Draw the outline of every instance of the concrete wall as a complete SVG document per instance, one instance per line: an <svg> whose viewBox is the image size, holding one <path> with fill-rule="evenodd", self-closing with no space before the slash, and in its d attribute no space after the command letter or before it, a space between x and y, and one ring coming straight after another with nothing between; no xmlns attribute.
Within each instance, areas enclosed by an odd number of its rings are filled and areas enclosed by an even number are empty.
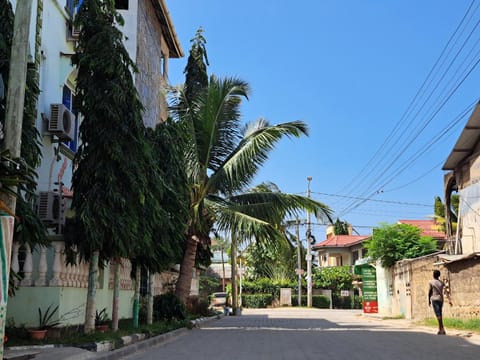
<svg viewBox="0 0 480 360"><path fill-rule="evenodd" d="M167 108L165 98L165 82L164 77L168 74L163 74L164 68L164 61L168 61L168 56L169 52L163 37L160 25L156 16L154 7L150 1L139 1L138 9L137 55L136 60L139 72L136 75L135 79L140 98L145 108L143 116L144 122L147 127L153 127L161 121L166 119L167 114L166 112Z"/></svg>
<svg viewBox="0 0 480 360"><path fill-rule="evenodd" d="M438 269L441 273L441 279L447 284L447 288L450 293L453 306L444 305L444 317L473 318L480 316L480 257L472 258L443 264L438 254L400 262L390 269L377 268L377 278L379 302L379 314L386 316L403 316L408 319L413 319L417 320L434 317L433 309L428 306L428 284L432 277L433 270Z"/></svg>

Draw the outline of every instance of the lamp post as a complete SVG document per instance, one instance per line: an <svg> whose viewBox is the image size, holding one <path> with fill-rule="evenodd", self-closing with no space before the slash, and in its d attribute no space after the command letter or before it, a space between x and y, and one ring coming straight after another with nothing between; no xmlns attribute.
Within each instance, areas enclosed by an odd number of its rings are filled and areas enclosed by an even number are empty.
<svg viewBox="0 0 480 360"><path fill-rule="evenodd" d="M307 307L312 307L312 266L311 243L311 224L310 213L308 210L307 215L307 253L306 257L307 265ZM307 188L307 198L310 198L311 193L310 192L310 183L313 177L309 176L307 178L308 185Z"/></svg>

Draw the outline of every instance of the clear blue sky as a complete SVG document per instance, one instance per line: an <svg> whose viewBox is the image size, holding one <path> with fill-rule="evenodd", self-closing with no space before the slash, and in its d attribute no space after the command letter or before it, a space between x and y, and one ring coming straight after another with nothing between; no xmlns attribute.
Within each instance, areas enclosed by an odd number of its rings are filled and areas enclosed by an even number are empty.
<svg viewBox="0 0 480 360"><path fill-rule="evenodd" d="M170 61L170 79L172 84L184 83L183 70L186 64L191 40L199 26L204 28L210 65L209 74L240 77L252 86L251 98L242 107L245 122L264 116L272 123L299 120L305 121L310 129L310 137L281 141L252 185L265 181L275 182L283 192L306 194L308 176L312 176L311 187L312 197L332 207L338 216L352 224L362 234L371 234L371 227L383 222L393 223L401 219L424 219L433 214L434 196L443 196L443 165L471 112L464 117L456 117L479 98L480 67L473 67L480 58L480 29L474 28L480 18L480 1L476 1L442 57L440 55L472 4L471 0L376 1L372 0L303 0L299 1L271 0L222 1L218 0L166 0L186 58ZM318 241L324 237L324 229L319 226L313 229ZM357 200L352 197L371 200Z"/></svg>

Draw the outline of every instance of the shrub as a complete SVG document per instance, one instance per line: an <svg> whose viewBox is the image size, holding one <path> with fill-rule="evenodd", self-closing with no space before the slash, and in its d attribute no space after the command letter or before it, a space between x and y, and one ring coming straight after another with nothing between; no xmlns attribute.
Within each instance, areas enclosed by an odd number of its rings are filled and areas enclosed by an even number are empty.
<svg viewBox="0 0 480 360"><path fill-rule="evenodd" d="M182 320L186 318L186 312L185 305L176 297L174 293L166 293L154 297L153 311L154 321L169 320Z"/></svg>
<svg viewBox="0 0 480 360"><path fill-rule="evenodd" d="M292 295L292 306L298 306L298 295ZM306 295L302 295L301 298L301 306L307 306L307 297Z"/></svg>
<svg viewBox="0 0 480 360"><path fill-rule="evenodd" d="M313 295L312 298L312 306L316 308L330 308L330 302L329 298L323 295Z"/></svg>
<svg viewBox="0 0 480 360"><path fill-rule="evenodd" d="M206 301L202 300L197 296L191 296L187 299L186 308L188 312L189 313L193 315L204 316L209 316L213 314L209 308L209 303Z"/></svg>
<svg viewBox="0 0 480 360"><path fill-rule="evenodd" d="M272 304L273 299L273 295L269 294L249 294L245 295L242 295L242 305L247 308L265 308L270 305Z"/></svg>

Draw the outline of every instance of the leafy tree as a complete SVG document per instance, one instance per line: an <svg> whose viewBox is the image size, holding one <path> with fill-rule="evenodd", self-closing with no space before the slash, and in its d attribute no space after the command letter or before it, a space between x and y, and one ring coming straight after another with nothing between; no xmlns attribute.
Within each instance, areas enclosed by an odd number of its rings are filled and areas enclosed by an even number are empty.
<svg viewBox="0 0 480 360"><path fill-rule="evenodd" d="M350 266L338 266L336 267L330 267L314 268L312 276L313 285L318 288L329 289L336 293L343 289L344 290L349 290L353 288L352 281L354 280L354 276L351 272Z"/></svg>
<svg viewBox="0 0 480 360"><path fill-rule="evenodd" d="M151 150L146 139L142 116L143 108L133 82L132 73L136 68L123 44L123 36L118 26L123 24L123 18L116 12L114 0L85 0L76 17L76 24L81 30L72 62L78 69L76 92L77 108L82 115L80 130L81 142L75 158L75 170L72 181L74 193L72 205L82 237L75 245L83 258L90 261L85 328L86 334L94 329L96 279L98 265L110 260L134 255L139 247L152 249L151 227L144 228L142 220L145 207L157 212L156 203L150 203L147 174L152 170Z"/></svg>
<svg viewBox="0 0 480 360"><path fill-rule="evenodd" d="M438 196L435 197L434 206L434 212L436 217L439 217L444 218L445 216L445 208L443 203L440 197Z"/></svg>
<svg viewBox="0 0 480 360"><path fill-rule="evenodd" d="M434 213L435 221L441 226L441 230L445 232L446 230L445 206L445 205L440 198L441 197L437 196L434 203ZM455 231L457 226L458 216L459 198L458 194L452 194L450 200L451 210L451 214L452 230Z"/></svg>
<svg viewBox="0 0 480 360"><path fill-rule="evenodd" d="M414 258L434 252L436 249L436 242L430 237L422 237L420 228L406 224L383 224L378 228L374 229L372 238L364 243L370 257L374 260L380 260L383 267L390 267L400 260L410 258Z"/></svg>
<svg viewBox="0 0 480 360"><path fill-rule="evenodd" d="M209 66L206 48L206 40L203 34L204 30L200 27L196 33L195 37L191 41L192 46L191 47L187 63L184 73L186 77L184 90L187 101L191 102L197 94L208 86L207 66Z"/></svg>
<svg viewBox="0 0 480 360"><path fill-rule="evenodd" d="M337 219L334 225L334 234L337 235L349 235L348 223L344 221L340 221L337 217Z"/></svg>

